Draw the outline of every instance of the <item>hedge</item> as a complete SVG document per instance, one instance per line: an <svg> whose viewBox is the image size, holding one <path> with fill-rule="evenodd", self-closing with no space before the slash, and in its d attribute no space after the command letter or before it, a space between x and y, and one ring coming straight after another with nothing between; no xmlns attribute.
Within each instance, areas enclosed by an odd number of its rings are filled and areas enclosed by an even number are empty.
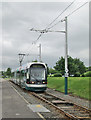
<svg viewBox="0 0 91 120"><path fill-rule="evenodd" d="M85 75L83 76L87 77L91 77L91 71L89 71L83 74Z"/></svg>
<svg viewBox="0 0 91 120"><path fill-rule="evenodd" d="M54 77L62 77L62 74L60 73L56 73L55 72Z"/></svg>

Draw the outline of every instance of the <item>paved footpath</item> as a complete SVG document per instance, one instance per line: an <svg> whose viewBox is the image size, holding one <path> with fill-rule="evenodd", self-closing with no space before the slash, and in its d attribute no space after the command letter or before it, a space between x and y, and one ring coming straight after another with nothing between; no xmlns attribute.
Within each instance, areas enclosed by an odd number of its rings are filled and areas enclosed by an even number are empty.
<svg viewBox="0 0 91 120"><path fill-rule="evenodd" d="M35 120L35 118L40 118L38 114L34 112L30 109L29 108L28 106L27 108L28 103L23 99L22 98L15 90L7 80L3 80L2 83L2 118L30 118Z"/></svg>

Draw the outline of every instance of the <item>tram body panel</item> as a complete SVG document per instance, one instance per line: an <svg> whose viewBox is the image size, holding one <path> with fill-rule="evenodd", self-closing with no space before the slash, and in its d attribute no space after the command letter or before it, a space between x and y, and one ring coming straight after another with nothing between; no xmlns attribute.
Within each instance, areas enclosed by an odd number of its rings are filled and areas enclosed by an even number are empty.
<svg viewBox="0 0 91 120"><path fill-rule="evenodd" d="M47 68L45 64L43 63L35 62L37 63L30 63L26 65L23 65L22 68L18 68L15 72L14 77L14 83L22 87L23 88L24 88L31 91L45 91L47 87Z"/></svg>

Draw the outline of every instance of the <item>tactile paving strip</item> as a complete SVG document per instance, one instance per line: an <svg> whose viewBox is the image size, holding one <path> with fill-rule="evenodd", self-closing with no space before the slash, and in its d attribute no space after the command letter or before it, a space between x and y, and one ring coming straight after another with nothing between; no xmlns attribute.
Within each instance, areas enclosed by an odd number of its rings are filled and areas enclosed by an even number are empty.
<svg viewBox="0 0 91 120"><path fill-rule="evenodd" d="M28 107L34 112L51 112L49 110L42 105L40 104L29 104Z"/></svg>

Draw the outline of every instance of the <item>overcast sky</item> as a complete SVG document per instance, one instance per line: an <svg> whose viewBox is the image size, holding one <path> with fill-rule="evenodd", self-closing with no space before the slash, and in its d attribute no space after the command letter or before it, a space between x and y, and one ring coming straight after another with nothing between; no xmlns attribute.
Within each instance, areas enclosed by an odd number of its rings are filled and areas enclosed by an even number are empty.
<svg viewBox="0 0 91 120"><path fill-rule="evenodd" d="M35 59L39 60L38 54L39 50L39 45L41 42L42 48L42 61L48 64L49 67L53 67L55 64L58 59L59 61L59 57L63 56L64 58L65 54L65 35L66 34L62 33L51 32L43 34L36 44L32 44L32 42L36 40L40 34L41 33L35 32L33 32L29 31L29 28L34 28L39 30L44 29L48 26L48 24L52 22L70 3L71 2L33 2L6 2L2 3L2 12L0 12L0 14L2 17L2 28L0 28L0 32L2 29L2 55L3 69L7 68L8 67L15 68L19 66L19 62L18 53L36 54L37 55L32 55L24 58L23 64L29 61L35 60ZM68 18L68 55L73 57L74 58L78 58L83 61L86 66L89 66L89 5L87 2L87 4L70 16ZM83 4L83 2L77 3L79 2L75 2L68 10L53 23L54 24L63 18L81 5ZM61 22L49 30L65 30L65 22Z"/></svg>

